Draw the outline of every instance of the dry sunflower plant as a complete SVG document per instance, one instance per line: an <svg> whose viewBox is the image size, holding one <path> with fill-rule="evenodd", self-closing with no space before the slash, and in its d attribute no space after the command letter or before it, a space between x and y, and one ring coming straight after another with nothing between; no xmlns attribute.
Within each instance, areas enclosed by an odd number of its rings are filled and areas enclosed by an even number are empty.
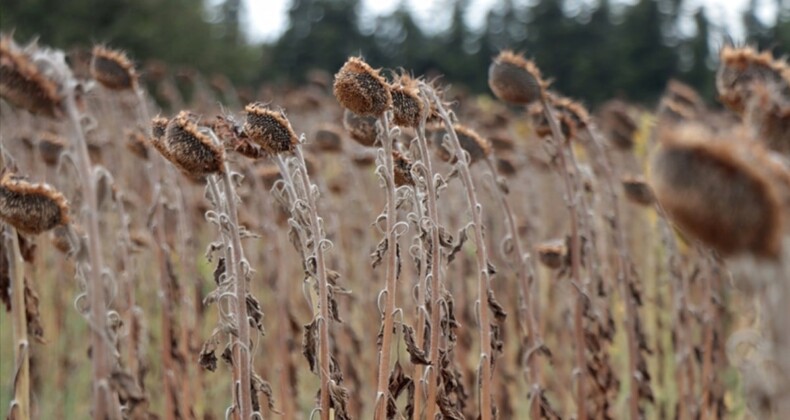
<svg viewBox="0 0 790 420"><path fill-rule="evenodd" d="M256 96L238 91L223 77L151 62L143 71L122 52L103 45L68 53L0 36L0 299L5 305L0 321L0 401L9 418L194 419L198 418L447 419L785 418L790 415L790 311L790 230L790 69L785 60L749 47L723 46L715 82L725 110L712 110L692 88L672 79L654 111L614 99L591 113L582 103L555 91L536 63L512 51L502 51L487 70L491 96L473 96L403 70L376 69L360 57L350 57L334 76L316 72L304 87L264 86Z"/></svg>

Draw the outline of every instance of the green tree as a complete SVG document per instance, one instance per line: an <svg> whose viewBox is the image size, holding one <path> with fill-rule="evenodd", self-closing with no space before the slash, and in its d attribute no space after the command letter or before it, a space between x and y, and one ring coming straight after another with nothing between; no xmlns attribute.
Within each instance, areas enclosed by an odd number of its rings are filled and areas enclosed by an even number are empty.
<svg viewBox="0 0 790 420"><path fill-rule="evenodd" d="M625 10L622 23L615 28L612 41L616 46L616 60L611 63L614 84L609 96L623 96L639 102L653 103L664 89L667 81L678 73L678 57L676 51L667 45L662 28L666 24L665 17L661 12L657 0L642 0Z"/></svg>
<svg viewBox="0 0 790 420"><path fill-rule="evenodd" d="M775 28L770 27L765 23L761 21L757 15L757 11L759 10L759 5L757 0L750 0L749 5L742 14L742 19L744 26L747 40L753 45L755 45L761 49L772 48L775 40L773 30Z"/></svg>
<svg viewBox="0 0 790 420"><path fill-rule="evenodd" d="M359 0L294 0L289 12L289 27L278 41L267 50L266 70L262 73L266 78L280 79L289 78L301 81L310 69L323 69L329 71L335 71L340 68L349 56L364 54L371 49L372 39L360 33L358 25L359 8L360 4Z"/></svg>
<svg viewBox="0 0 790 420"><path fill-rule="evenodd" d="M683 72L681 79L688 84L697 88L702 97L712 99L715 93L714 72L709 66L711 55L709 34L710 26L703 9L699 8L694 15L694 19L696 26L696 34L685 42L690 57L691 63L687 71Z"/></svg>
<svg viewBox="0 0 790 420"><path fill-rule="evenodd" d="M194 67L206 73L223 73L236 82L248 82L252 80L260 61L258 52L238 39L223 38L222 16L213 23L207 22L208 11L204 3L198 0L101 0L3 0L0 16L0 29L4 32L14 31L15 37L20 43L38 36L43 44L65 49L77 46L89 47L92 43L105 43L111 46L127 50L133 59L139 62L151 58L156 58L175 65Z"/></svg>

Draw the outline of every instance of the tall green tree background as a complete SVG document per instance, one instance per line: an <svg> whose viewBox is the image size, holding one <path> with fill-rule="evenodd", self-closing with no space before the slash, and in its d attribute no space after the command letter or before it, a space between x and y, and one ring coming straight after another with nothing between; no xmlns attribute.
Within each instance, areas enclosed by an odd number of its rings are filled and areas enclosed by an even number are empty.
<svg viewBox="0 0 790 420"><path fill-rule="evenodd" d="M250 42L243 32L244 9L242 0L211 1L211 5L202 0L4 0L0 4L0 31L13 31L18 41L38 36L44 44L67 48L99 42L126 49L139 62L155 58L176 66L189 66L207 74L222 73L240 85L301 82L312 68L335 72L349 55L361 54L376 67L407 68L417 74L443 74L446 81L474 92L486 92L486 71L492 56L505 47L533 57L558 90L594 105L614 97L650 104L657 99L669 78L677 78L697 88L709 101L715 94L712 82L717 50L723 43L729 30L718 22L711 22L703 10L686 0L641 0L625 2L617 0L501 0L485 15L482 27L469 27L466 17L470 14L470 0L443 0L444 17L434 16L428 24L420 24L403 2L392 14L377 17L363 16L361 0L292 0L288 15L288 28L277 40L264 44ZM790 52L790 4L787 0L753 0L742 16L747 42L780 55ZM778 11L775 21L764 22L756 12L767 5Z"/></svg>

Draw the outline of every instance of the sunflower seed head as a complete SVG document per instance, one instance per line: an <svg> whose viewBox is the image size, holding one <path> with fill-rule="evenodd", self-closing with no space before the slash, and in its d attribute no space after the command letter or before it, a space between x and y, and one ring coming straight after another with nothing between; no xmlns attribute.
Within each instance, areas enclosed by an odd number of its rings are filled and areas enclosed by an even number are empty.
<svg viewBox="0 0 790 420"><path fill-rule="evenodd" d="M39 183L31 183L9 172L0 179L0 219L9 224L23 233L35 235L68 223L68 203L62 194L47 184Z"/></svg>
<svg viewBox="0 0 790 420"><path fill-rule="evenodd" d="M336 98L342 106L358 115L380 117L392 104L392 97L388 84L380 74L378 70L372 68L360 58L351 56L335 76L333 91Z"/></svg>
<svg viewBox="0 0 790 420"><path fill-rule="evenodd" d="M268 153L273 155L291 152L298 143L298 139L284 113L280 111L274 111L264 104L259 102L255 102L247 105L245 109L247 116L243 129L248 137Z"/></svg>

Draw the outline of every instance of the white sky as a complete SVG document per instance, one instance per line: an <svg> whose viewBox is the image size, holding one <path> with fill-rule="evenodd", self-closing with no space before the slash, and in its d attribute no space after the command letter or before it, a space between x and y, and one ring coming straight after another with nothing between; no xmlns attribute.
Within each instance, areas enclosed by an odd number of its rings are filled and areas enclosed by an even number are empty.
<svg viewBox="0 0 790 420"><path fill-rule="evenodd" d="M271 41L275 39L287 29L287 12L293 0L244 0L248 18L245 23L252 41ZM683 7L691 12L701 5L705 8L707 16L712 22L725 23L730 33L736 40L742 38L743 30L739 14L749 5L749 0L686 0ZM447 0L363 0L363 13L377 15L386 14L395 10L401 1L405 2L412 11L419 23L423 23L442 15L441 10L447 10L442 5L447 3ZM480 27L487 12L498 0L471 0L471 7L467 16L467 22L474 27ZM760 20L773 22L777 13L772 0L757 0ZM628 3L635 3L637 0L624 0Z"/></svg>

